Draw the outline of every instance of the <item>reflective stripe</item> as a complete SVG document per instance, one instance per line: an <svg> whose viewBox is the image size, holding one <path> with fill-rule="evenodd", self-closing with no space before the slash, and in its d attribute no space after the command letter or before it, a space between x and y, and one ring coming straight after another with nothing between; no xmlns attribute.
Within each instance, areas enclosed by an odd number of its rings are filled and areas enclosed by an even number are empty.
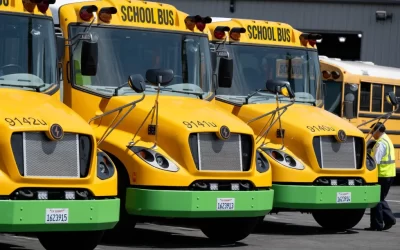
<svg viewBox="0 0 400 250"><path fill-rule="evenodd" d="M388 138L387 134L383 134L377 141L377 145L378 147L378 143L383 143L386 147L386 151L378 165L378 176L381 177L391 177L396 176L396 168L395 159L391 157L395 155L395 153L394 148L389 137ZM376 150L375 146L374 149Z"/></svg>
<svg viewBox="0 0 400 250"><path fill-rule="evenodd" d="M388 164L395 163L395 160L392 160L391 153L390 144L382 135L382 140L386 145L386 154L384 155L385 157L388 153L388 159L389 157L388 161L383 161L381 160L380 164Z"/></svg>

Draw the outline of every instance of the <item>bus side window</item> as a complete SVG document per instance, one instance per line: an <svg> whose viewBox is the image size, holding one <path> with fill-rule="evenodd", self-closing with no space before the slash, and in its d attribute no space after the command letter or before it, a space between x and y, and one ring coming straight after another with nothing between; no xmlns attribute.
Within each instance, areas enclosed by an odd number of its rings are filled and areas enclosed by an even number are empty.
<svg viewBox="0 0 400 250"><path fill-rule="evenodd" d="M373 84L372 95L372 112L382 112L382 85L380 84Z"/></svg>
<svg viewBox="0 0 400 250"><path fill-rule="evenodd" d="M371 84L366 82L361 82L361 86L360 101L360 111L370 111L370 106L371 100L370 96L371 90Z"/></svg>
<svg viewBox="0 0 400 250"><path fill-rule="evenodd" d="M396 86L395 89L395 94L396 96L400 96L400 86ZM400 109L399 108L396 112L396 113L400 113Z"/></svg>
<svg viewBox="0 0 400 250"><path fill-rule="evenodd" d="M391 104L386 101L384 101L384 110L382 111L386 112L390 112L393 111L394 107ZM390 92L394 92L394 86L392 85L385 85L384 88L384 96L385 96Z"/></svg>

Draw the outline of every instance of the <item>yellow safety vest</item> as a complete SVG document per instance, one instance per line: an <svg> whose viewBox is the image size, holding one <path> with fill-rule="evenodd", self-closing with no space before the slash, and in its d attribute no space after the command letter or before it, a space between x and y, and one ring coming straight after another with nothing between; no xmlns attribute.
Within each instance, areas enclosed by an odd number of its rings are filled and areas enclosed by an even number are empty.
<svg viewBox="0 0 400 250"><path fill-rule="evenodd" d="M375 154L376 146L380 143L384 143L386 146L386 151L384 155L381 160L380 164L377 164L378 168L378 176L381 177L392 177L396 176L396 175L395 152L394 147L389 137L384 133L376 142L376 143L372 151L372 155L374 156Z"/></svg>

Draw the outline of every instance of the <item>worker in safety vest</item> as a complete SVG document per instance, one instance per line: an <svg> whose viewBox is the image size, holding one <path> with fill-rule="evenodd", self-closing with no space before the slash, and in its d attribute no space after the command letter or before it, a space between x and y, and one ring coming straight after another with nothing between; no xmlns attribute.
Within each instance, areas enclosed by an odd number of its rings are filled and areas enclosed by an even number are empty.
<svg viewBox="0 0 400 250"><path fill-rule="evenodd" d="M378 182L381 187L381 194L380 201L375 208L371 208L370 219L370 227L365 229L371 231L380 231L389 229L396 224L396 220L388 204L385 199L394 180L396 175L395 154L393 143L385 132L385 126L380 122L372 125L373 131L373 137L375 138L376 142L372 150L371 155L374 159L377 165L378 171Z"/></svg>

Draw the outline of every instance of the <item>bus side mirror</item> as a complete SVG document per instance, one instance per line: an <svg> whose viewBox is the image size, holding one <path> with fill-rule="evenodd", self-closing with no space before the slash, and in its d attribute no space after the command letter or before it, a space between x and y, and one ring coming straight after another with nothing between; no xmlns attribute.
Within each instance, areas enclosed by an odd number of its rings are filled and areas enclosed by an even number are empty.
<svg viewBox="0 0 400 250"><path fill-rule="evenodd" d="M84 40L83 42L82 40L81 59L81 74L85 76L94 76L97 74L98 54L98 44L97 42Z"/></svg>
<svg viewBox="0 0 400 250"><path fill-rule="evenodd" d="M212 71L215 72L217 63L217 52L215 51L211 51L210 53L211 59Z"/></svg>
<svg viewBox="0 0 400 250"><path fill-rule="evenodd" d="M219 61L218 74L218 86L224 88L229 88L232 86L233 70L233 61L234 60L222 57L221 57Z"/></svg>
<svg viewBox="0 0 400 250"><path fill-rule="evenodd" d="M57 54L57 59L59 63L62 63L64 57L65 45L65 41L64 37L58 36L56 38Z"/></svg>
<svg viewBox="0 0 400 250"><path fill-rule="evenodd" d="M272 92L270 93L276 94L283 95L283 96L291 98L291 99L295 98L295 95L292 89L291 90L290 84L288 81L276 80L267 80L266 87L267 91Z"/></svg>
<svg viewBox="0 0 400 250"><path fill-rule="evenodd" d="M344 116L346 119L350 119L355 118L354 105L354 101L355 97L354 94L350 93L349 93L345 96L344 105Z"/></svg>
<svg viewBox="0 0 400 250"><path fill-rule="evenodd" d="M150 69L146 71L146 80L152 84L156 85L161 84L159 85L163 86L168 84L173 80L174 76L173 70L169 69Z"/></svg>
<svg viewBox="0 0 400 250"><path fill-rule="evenodd" d="M131 89L132 89L137 93L142 93L145 91L146 87L144 80L144 79L141 74L137 74L129 76L128 80L128 84Z"/></svg>
<svg viewBox="0 0 400 250"><path fill-rule="evenodd" d="M395 92L389 92L387 96L386 94L386 101L389 103L393 106L397 106L399 103L399 102L397 98L394 93Z"/></svg>

